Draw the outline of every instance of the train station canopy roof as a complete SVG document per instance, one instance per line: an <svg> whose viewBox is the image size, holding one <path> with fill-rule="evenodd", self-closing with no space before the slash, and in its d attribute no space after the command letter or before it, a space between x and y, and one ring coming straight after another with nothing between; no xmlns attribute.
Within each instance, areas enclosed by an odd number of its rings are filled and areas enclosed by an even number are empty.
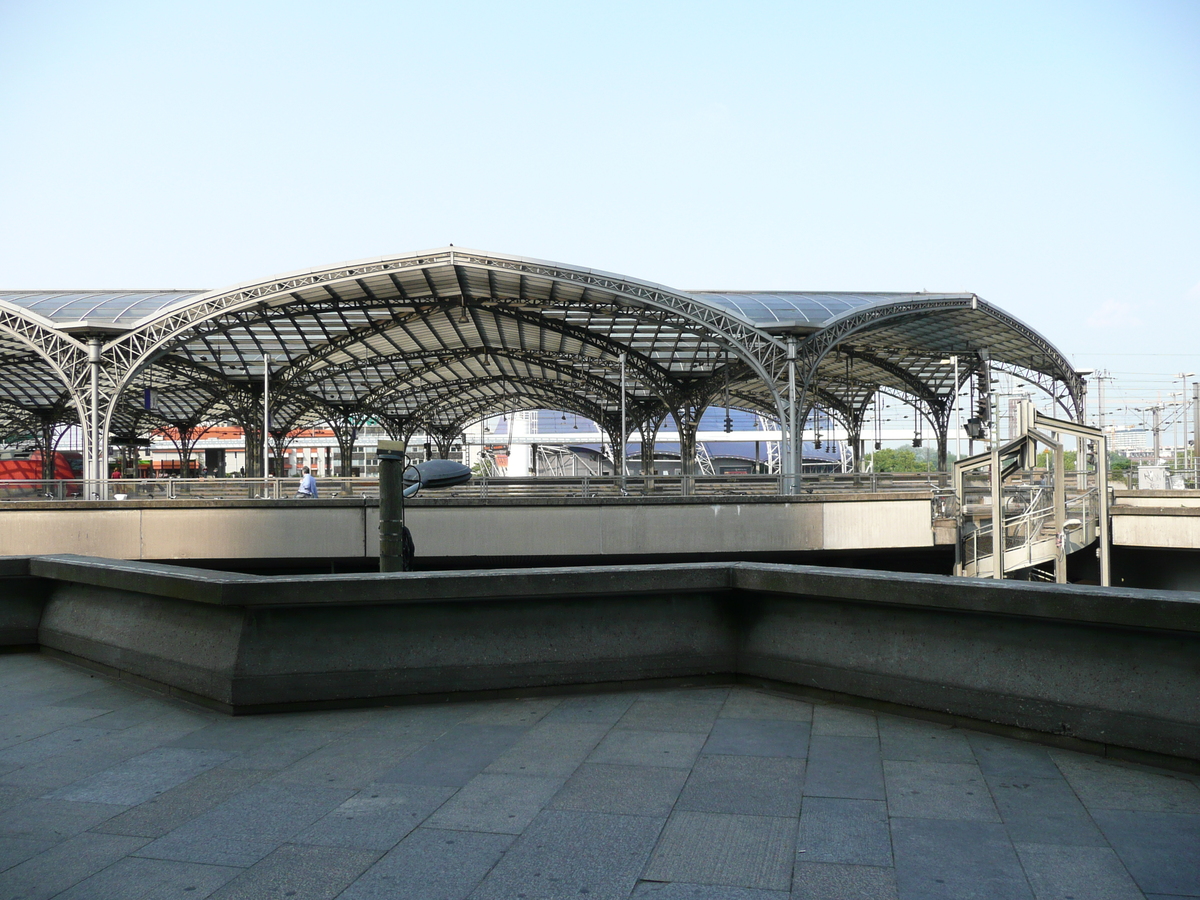
<svg viewBox="0 0 1200 900"><path fill-rule="evenodd" d="M95 402L113 437L147 432L154 427L221 421L249 424L261 403L264 357L269 358L273 430L371 417L397 433L455 434L480 417L516 408L544 407L576 412L615 429L623 390L630 427L719 404L754 410L774 419L783 414L793 370L802 408L818 404L851 426L879 390L911 401L932 421L947 419L957 360L960 384L986 364L1013 372L1045 389L1073 416L1082 408L1083 382L1060 352L1029 327L973 294L761 291L683 291L607 272L520 257L451 247L315 268L216 290L0 291L0 414L10 435L36 421L78 423Z"/></svg>

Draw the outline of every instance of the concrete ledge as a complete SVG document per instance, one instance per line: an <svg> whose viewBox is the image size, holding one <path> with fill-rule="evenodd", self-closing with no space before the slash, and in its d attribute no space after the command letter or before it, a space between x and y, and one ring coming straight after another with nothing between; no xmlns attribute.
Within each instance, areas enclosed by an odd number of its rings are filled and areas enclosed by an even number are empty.
<svg viewBox="0 0 1200 900"><path fill-rule="evenodd" d="M488 695L508 691L552 691L663 679L758 679L1012 729L1140 753L1200 761L1200 594L1048 585L755 563L543 569L272 578L62 556L31 559L21 583L45 594L37 638L43 648L235 713L309 706ZM0 571L21 572L16 562L0 564Z"/></svg>
<svg viewBox="0 0 1200 900"><path fill-rule="evenodd" d="M542 558L660 559L677 553L699 559L735 548L756 558L769 554L934 548L930 492L899 492L886 494L770 496L539 498L440 498L407 502L407 519L422 560L514 558L528 553L533 546ZM312 500L196 499L9 503L0 508L0 526L8 553L32 556L69 552L118 559L148 560L267 559L305 560L316 546L329 559L362 560L378 558L378 500L359 498Z"/></svg>

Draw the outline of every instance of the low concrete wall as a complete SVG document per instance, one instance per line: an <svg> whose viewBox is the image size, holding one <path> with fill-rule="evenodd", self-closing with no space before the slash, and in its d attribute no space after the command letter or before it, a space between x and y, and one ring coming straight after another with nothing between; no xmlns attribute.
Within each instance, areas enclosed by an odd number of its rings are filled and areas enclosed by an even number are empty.
<svg viewBox="0 0 1200 900"><path fill-rule="evenodd" d="M1200 508L1192 506L1175 506L1119 505L1112 508L1112 539L1114 545L1121 546L1186 550L1200 549Z"/></svg>
<svg viewBox="0 0 1200 900"><path fill-rule="evenodd" d="M1115 505L1122 507L1179 508L1200 509L1200 490L1118 490L1114 491Z"/></svg>
<svg viewBox="0 0 1200 900"><path fill-rule="evenodd" d="M422 559L510 558L527 556L533 547L541 557L625 557L738 552L752 554L852 549L860 550L934 547L930 494L909 493L793 497L514 499L480 500L460 499L408 501L407 521ZM19 556L74 553L118 559L349 559L378 557L378 501L360 498L316 500L131 500L116 502L21 502L0 507L0 554Z"/></svg>
<svg viewBox="0 0 1200 900"><path fill-rule="evenodd" d="M51 586L49 581L29 575L29 559L0 557L0 651L10 647L23 649L38 646L38 633L44 605Z"/></svg>
<svg viewBox="0 0 1200 900"><path fill-rule="evenodd" d="M50 586L38 632L42 647L234 712L264 711L300 704L431 698L466 693L718 676L766 680L795 689L825 691L1108 747L1200 761L1200 595L1010 582L750 563L270 578L64 556L31 559L27 572Z"/></svg>
<svg viewBox="0 0 1200 900"><path fill-rule="evenodd" d="M739 566L736 583L745 600L738 652L739 673L1014 726L1023 729L1145 749L1176 756L1200 758L1200 597L1040 585L859 572L795 571L796 566Z"/></svg>

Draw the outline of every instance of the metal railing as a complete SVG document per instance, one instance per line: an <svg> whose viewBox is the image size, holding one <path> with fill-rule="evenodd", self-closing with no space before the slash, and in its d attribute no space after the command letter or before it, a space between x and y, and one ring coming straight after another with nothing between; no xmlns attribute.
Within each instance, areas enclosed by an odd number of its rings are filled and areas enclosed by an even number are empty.
<svg viewBox="0 0 1200 900"><path fill-rule="evenodd" d="M1058 537L1051 489L1042 485L1019 484L1005 489L1003 526L1004 544L1004 571L1011 572L1051 561L1056 557ZM1096 539L1098 530L1099 502L1097 488L1093 485L1068 489L1065 504L1066 519L1079 519L1079 528L1063 538L1068 553L1086 546ZM974 528L963 530L960 540L964 574L979 575L982 566L990 576L995 543L994 524L989 515L985 520L977 521ZM968 493L977 502L969 504L968 510L990 510L990 499L977 488Z"/></svg>
<svg viewBox="0 0 1200 900"><path fill-rule="evenodd" d="M477 476L462 486L437 491L437 498L572 498L666 496L779 496L786 492L786 481L783 475L727 475L647 476L592 475L575 477L527 477ZM77 480L34 481L30 480L0 481L0 501L167 499L290 499L296 495L299 478L205 478L117 479L100 482ZM801 494L932 492L942 501L934 516L953 514L948 505L949 476L945 473L806 474L798 487ZM328 477L317 479L320 498L378 497L378 478Z"/></svg>

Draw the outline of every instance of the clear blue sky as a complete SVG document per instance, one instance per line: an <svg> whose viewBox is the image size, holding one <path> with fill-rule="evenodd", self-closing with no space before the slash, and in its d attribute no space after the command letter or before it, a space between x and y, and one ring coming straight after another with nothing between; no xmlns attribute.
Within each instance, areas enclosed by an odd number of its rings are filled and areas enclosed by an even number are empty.
<svg viewBox="0 0 1200 900"><path fill-rule="evenodd" d="M0 0L0 288L210 288L342 260L454 244L597 267L686 289L971 290L1034 326L1082 367L1107 367L1118 377L1109 394L1139 404L1170 387L1170 373L1200 370L1200 2L946 2L633 3L171 2Z"/></svg>

